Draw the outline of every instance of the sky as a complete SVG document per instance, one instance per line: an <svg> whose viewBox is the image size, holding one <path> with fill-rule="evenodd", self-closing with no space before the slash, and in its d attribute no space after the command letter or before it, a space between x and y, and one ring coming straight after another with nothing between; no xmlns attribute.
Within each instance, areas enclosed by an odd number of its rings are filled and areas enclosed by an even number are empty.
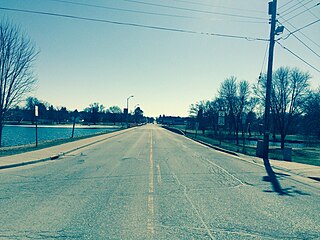
<svg viewBox="0 0 320 240"><path fill-rule="evenodd" d="M254 85L261 71L265 72L267 67L266 53L270 28L268 10L268 1L262 0L150 0L0 0L0 7L39 13L12 11L0 9L0 19L8 19L19 26L32 40L40 52L33 67L38 80L37 89L29 95L49 103L57 107L65 106L69 110L82 110L97 101L107 108L116 105L122 108L126 107L126 98L133 95L129 102L129 112L138 104L147 116L155 117L160 115L187 116L190 104L203 100L210 100L217 96L219 87L222 81L231 76L236 76L238 80L246 80ZM274 59L274 69L283 66L297 67L312 74L311 87L315 90L320 84L320 30L319 26L320 8L318 0L278 0L278 21L286 27L285 32L277 37L282 39L278 41L291 52L276 44ZM287 37L289 33L301 28L301 30ZM302 28L312 22L310 26Z"/></svg>

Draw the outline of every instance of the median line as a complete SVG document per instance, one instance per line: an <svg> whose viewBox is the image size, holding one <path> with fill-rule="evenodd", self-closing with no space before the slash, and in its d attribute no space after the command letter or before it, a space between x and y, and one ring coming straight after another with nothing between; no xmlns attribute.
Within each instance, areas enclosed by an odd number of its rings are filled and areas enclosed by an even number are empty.
<svg viewBox="0 0 320 240"><path fill-rule="evenodd" d="M148 210L147 229L148 234L151 238L154 234L154 178L153 167L154 169L153 154L152 135L152 131L151 129L150 140L150 145L149 164L149 187L147 204Z"/></svg>

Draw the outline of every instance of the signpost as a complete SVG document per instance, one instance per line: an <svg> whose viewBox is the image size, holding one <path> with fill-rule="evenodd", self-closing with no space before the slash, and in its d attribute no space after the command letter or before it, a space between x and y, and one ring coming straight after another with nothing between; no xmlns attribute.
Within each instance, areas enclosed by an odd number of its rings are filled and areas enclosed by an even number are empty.
<svg viewBox="0 0 320 240"><path fill-rule="evenodd" d="M75 137L74 136L74 133L76 121L78 113L77 108L73 113L73 123L72 134L71 138Z"/></svg>
<svg viewBox="0 0 320 240"><path fill-rule="evenodd" d="M197 138L197 132L199 128L200 123L198 122L196 122L195 125L196 130L195 134L195 138Z"/></svg>
<svg viewBox="0 0 320 240"><path fill-rule="evenodd" d="M245 138L246 134L246 114L244 113L242 113L241 117L242 127L243 131L242 129L243 135L243 153L245 153L245 146L246 136Z"/></svg>
<svg viewBox="0 0 320 240"><path fill-rule="evenodd" d="M38 106L35 106L35 115L36 129L36 148L38 145L38 118L39 114L38 110Z"/></svg>
<svg viewBox="0 0 320 240"><path fill-rule="evenodd" d="M221 129L225 124L225 112L223 110L219 110L218 113L218 122L220 137L219 141L219 145L221 145L222 136Z"/></svg>

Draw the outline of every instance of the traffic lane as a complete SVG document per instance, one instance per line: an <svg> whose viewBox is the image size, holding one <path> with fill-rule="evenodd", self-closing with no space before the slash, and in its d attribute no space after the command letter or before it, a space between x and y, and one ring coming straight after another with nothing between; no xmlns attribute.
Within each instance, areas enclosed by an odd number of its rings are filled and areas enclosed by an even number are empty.
<svg viewBox="0 0 320 240"><path fill-rule="evenodd" d="M149 146L146 140L145 134L149 134L149 131L138 130L118 137L87 150L76 156L69 155L63 159L53 163L26 168L9 169L1 172L0 196L1 206L1 236L7 238L23 237L40 238L60 237L103 238L125 236L129 233L138 236L142 233L146 233L147 222L146 217L146 191L148 184L148 166Z"/></svg>
<svg viewBox="0 0 320 240"><path fill-rule="evenodd" d="M319 235L319 229L317 221L319 213L318 202L318 196L312 189L287 178L281 182L295 191L291 191L291 195L280 196L270 191L270 184L262 181L265 173L263 168L237 159L194 143L180 136L158 128L155 135L154 154L155 163L161 170L161 181L157 181L156 189L157 193L157 203L156 207L158 227L165 229L171 229L169 233L178 231L176 238L185 237L185 230L193 231L198 234L202 231L203 237L211 238L211 236L224 239L245 238L269 238L288 239L298 237L314 238ZM193 222L188 219L196 219L191 216L197 216L198 221ZM185 201L184 208L179 204Z"/></svg>

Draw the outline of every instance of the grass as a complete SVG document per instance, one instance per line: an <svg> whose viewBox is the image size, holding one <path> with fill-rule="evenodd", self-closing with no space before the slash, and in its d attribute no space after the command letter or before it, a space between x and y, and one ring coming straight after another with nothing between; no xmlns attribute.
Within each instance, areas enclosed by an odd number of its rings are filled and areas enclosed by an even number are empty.
<svg viewBox="0 0 320 240"><path fill-rule="evenodd" d="M252 156L256 156L256 146L247 146L243 147L241 138L239 141L239 145L231 143L226 141L226 137L221 142L221 146L219 143L219 138L216 137L209 133L202 134L202 131L198 131L197 135L197 139L218 147L231 151L236 152L243 153ZM300 148L292 148L292 162L302 163L311 165L320 166L320 147L302 147ZM283 160L283 152L280 147L271 147L269 153L270 159ZM299 135L290 135L287 140L296 141L303 141L305 138ZM190 138L195 138L195 131L188 130L186 136ZM185 130L185 126L173 126L183 131ZM261 139L260 136L256 138Z"/></svg>

